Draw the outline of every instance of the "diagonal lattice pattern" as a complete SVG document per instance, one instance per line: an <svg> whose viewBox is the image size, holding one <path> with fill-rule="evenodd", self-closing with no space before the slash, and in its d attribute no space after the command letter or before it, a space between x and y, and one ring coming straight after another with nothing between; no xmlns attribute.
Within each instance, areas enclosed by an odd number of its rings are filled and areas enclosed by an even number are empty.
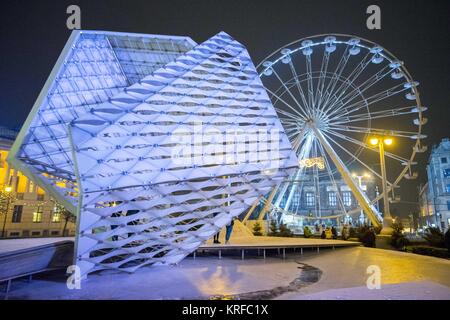
<svg viewBox="0 0 450 320"><path fill-rule="evenodd" d="M64 139L57 142L70 163L44 161L46 165L40 168L44 175L62 177L75 185L78 201L72 202L78 215L78 231L76 243L76 260L83 274L104 269L115 269L131 272L144 265L177 263L269 191L297 167L297 160L252 62L244 46L222 32L205 42L181 53L170 55L170 60L141 69L138 62L132 66L122 53L125 42L122 36L109 43L124 81L128 81L128 85L116 86L115 92L94 106L80 107L82 111L61 122L61 135ZM21 158L37 160L24 151ZM66 107L65 115L76 108ZM69 172L71 176L59 174L63 170ZM49 164L58 169L50 172Z"/></svg>

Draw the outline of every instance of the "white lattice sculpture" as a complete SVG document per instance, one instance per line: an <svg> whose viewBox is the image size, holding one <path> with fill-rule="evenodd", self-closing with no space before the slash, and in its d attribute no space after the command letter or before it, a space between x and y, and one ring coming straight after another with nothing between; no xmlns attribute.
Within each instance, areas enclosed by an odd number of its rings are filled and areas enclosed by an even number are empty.
<svg viewBox="0 0 450 320"><path fill-rule="evenodd" d="M189 38L103 32L76 31L72 35L12 149L9 161L77 215L76 262L84 275L97 270L113 269L131 272L144 265L177 263L255 202L298 167L298 162L245 47L222 32L198 46Z"/></svg>

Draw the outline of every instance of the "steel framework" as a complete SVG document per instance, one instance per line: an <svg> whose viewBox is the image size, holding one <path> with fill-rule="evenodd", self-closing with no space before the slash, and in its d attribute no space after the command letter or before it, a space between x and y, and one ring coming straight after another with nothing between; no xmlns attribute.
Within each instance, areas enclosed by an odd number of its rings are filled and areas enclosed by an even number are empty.
<svg viewBox="0 0 450 320"><path fill-rule="evenodd" d="M382 217L374 205L378 200L395 201L394 191L403 178L412 179L418 176L413 170L415 155L427 150L420 142L426 137L421 131L428 120L422 115L426 108L421 103L418 88L419 83L413 80L403 63L387 50L368 40L349 35L332 34L313 36L295 41L275 51L263 60L257 67L259 73L300 161L300 168L287 181L276 187L266 200L260 218L269 212L273 218L281 220L287 215L296 217L298 208L292 204L294 194L301 191L302 185L291 181L299 181L306 176L311 176L316 190L315 214L312 218L303 215L302 219L328 219L358 213L362 208L374 226L381 226ZM366 141L372 136L388 136L394 138L401 147L394 151L383 151L382 170L384 166L384 154L389 162L390 182L384 170L381 174L370 165L373 153L381 152ZM367 197L349 172L351 166L360 168L383 181L383 192L373 199ZM341 214L330 216L322 215L319 185L323 180L334 186ZM337 184L337 179L342 179L349 187L361 207L350 211L344 203Z"/></svg>
<svg viewBox="0 0 450 320"><path fill-rule="evenodd" d="M77 228L75 261L84 275L97 270L112 269L131 272L145 265L177 263L292 173L298 166L298 161L245 47L223 32L198 45L191 38L92 31L75 31L70 38L15 143L9 157L9 162L30 177L68 209L77 214Z"/></svg>

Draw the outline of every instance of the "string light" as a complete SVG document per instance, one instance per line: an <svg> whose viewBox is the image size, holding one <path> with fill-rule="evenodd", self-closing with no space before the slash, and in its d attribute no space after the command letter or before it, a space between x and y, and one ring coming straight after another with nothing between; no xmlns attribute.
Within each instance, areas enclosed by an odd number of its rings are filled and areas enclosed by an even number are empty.
<svg viewBox="0 0 450 320"><path fill-rule="evenodd" d="M303 159L299 161L299 164L301 168L309 168L315 166L315 165L321 170L325 169L325 163L323 157L317 157L315 158L311 158Z"/></svg>

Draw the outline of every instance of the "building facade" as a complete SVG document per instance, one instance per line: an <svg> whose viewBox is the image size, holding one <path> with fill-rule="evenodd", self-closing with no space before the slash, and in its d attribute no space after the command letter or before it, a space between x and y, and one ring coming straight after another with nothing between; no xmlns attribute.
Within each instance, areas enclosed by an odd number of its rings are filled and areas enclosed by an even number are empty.
<svg viewBox="0 0 450 320"><path fill-rule="evenodd" d="M294 194L288 208L286 208L289 193L287 192L280 202L280 207L284 208L289 211L299 215L320 217L340 215L346 212L352 212L360 206L350 189L343 180L337 180L333 183L326 181L321 181L317 187L312 181L304 181ZM368 195L370 199L376 198L376 186L375 182L371 177L363 179L360 188ZM353 214L353 220L360 215Z"/></svg>
<svg viewBox="0 0 450 320"><path fill-rule="evenodd" d="M2 198L0 210L0 235L4 238L50 237L62 236L64 231L64 236L73 236L75 232L75 225L71 220L66 223L65 217L61 212L61 206L57 205L55 201L32 181L25 176L21 172L11 168L5 160L16 136L18 132L6 128L0 127L0 185Z"/></svg>
<svg viewBox="0 0 450 320"><path fill-rule="evenodd" d="M299 185L295 190L291 199L289 200L290 189L285 192L283 197L277 201L277 196L275 196L273 201L274 207L282 210L273 210L263 217L267 220L275 219L287 225L294 233L303 234L303 226L307 225L311 226L317 224L335 225L350 224L356 226L370 224L370 221L361 209L356 199L350 189L343 180L337 179L333 182L325 180L320 181L318 185L314 183L312 178L304 177ZM366 174L361 176L353 175L354 180L366 194L369 199L375 199L379 194L378 188L375 178ZM265 204L261 202L250 215L249 219L252 225L258 218ZM373 203L378 210L379 202ZM292 183L289 188L293 187Z"/></svg>
<svg viewBox="0 0 450 320"><path fill-rule="evenodd" d="M438 145L433 147L427 166L427 174L428 182L420 189L419 196L420 210L419 223L421 227L438 227L444 231L448 229L450 222L450 140L446 137Z"/></svg>

